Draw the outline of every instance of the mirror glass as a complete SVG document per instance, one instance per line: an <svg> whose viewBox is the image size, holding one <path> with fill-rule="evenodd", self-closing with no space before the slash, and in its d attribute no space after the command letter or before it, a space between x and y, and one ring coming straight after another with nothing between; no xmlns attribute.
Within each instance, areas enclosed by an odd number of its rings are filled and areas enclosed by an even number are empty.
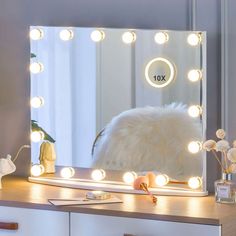
<svg viewBox="0 0 236 236"><path fill-rule="evenodd" d="M31 26L31 68L31 119L36 121L55 141L56 159L56 165L143 172L152 171L164 173L175 179L184 179L194 176L202 176L205 164L204 154L201 150L201 142L204 138L205 132L205 109L206 51L206 33L202 32L132 29L90 28ZM32 142L32 163L39 163L40 142Z"/></svg>

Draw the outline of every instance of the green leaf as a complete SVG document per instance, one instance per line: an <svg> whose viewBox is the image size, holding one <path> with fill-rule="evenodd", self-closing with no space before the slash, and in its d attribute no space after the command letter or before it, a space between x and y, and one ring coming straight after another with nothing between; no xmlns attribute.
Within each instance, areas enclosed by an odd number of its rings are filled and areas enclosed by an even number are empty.
<svg viewBox="0 0 236 236"><path fill-rule="evenodd" d="M36 55L33 53L31 53L31 58L36 58Z"/></svg>

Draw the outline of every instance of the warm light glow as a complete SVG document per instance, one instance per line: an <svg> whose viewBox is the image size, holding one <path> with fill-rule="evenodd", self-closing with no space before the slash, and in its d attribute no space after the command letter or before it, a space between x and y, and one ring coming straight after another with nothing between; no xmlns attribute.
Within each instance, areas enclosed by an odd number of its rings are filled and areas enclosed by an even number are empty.
<svg viewBox="0 0 236 236"><path fill-rule="evenodd" d="M74 36L74 34L72 30L68 29L63 29L65 30L61 30L59 35L61 40L66 41L71 40Z"/></svg>
<svg viewBox="0 0 236 236"><path fill-rule="evenodd" d="M32 166L31 169L31 175L37 177L43 174L44 172L44 166L39 164L36 164Z"/></svg>
<svg viewBox="0 0 236 236"><path fill-rule="evenodd" d="M122 41L127 44L129 44L133 43L136 39L136 34L133 32L128 31L128 32L123 33L122 37Z"/></svg>
<svg viewBox="0 0 236 236"><path fill-rule="evenodd" d="M35 108L39 108L44 105L44 99L43 98L38 96L39 97L33 97L30 102L31 106L31 107Z"/></svg>
<svg viewBox="0 0 236 236"><path fill-rule="evenodd" d="M103 31L99 30L94 30L91 34L91 38L94 42L98 42L103 40L105 37L105 33Z"/></svg>
<svg viewBox="0 0 236 236"><path fill-rule="evenodd" d="M201 41L201 35L196 33L193 33L189 35L187 39L187 41L189 44L189 45L193 46L197 46Z"/></svg>
<svg viewBox="0 0 236 236"><path fill-rule="evenodd" d="M199 177L191 177L188 181L188 186L192 189L198 189L202 184L202 179Z"/></svg>
<svg viewBox="0 0 236 236"><path fill-rule="evenodd" d="M96 181L100 181L104 179L106 175L105 171L102 169L96 169L92 171L91 178Z"/></svg>
<svg viewBox="0 0 236 236"><path fill-rule="evenodd" d="M188 112L189 116L190 116L194 118L198 117L202 114L202 110L201 106L197 105L193 105L188 108Z"/></svg>
<svg viewBox="0 0 236 236"><path fill-rule="evenodd" d="M62 178L68 179L74 176L75 172L75 170L71 167L64 167L61 171L60 173Z"/></svg>
<svg viewBox="0 0 236 236"><path fill-rule="evenodd" d="M200 142L198 141L193 141L189 143L188 146L188 151L191 153L195 154L199 152L201 150L202 146Z"/></svg>
<svg viewBox="0 0 236 236"><path fill-rule="evenodd" d="M123 181L127 184L132 184L137 177L137 174L134 172L127 172L125 173L124 173L123 177Z"/></svg>
<svg viewBox="0 0 236 236"><path fill-rule="evenodd" d="M162 44L166 43L169 39L169 35L165 32L160 32L156 33L154 38L156 43L161 44Z"/></svg>
<svg viewBox="0 0 236 236"><path fill-rule="evenodd" d="M198 70L192 69L194 70L190 70L188 73L188 79L192 82L196 82L202 78L202 72L199 70Z"/></svg>
<svg viewBox="0 0 236 236"><path fill-rule="evenodd" d="M34 40L38 40L42 39L44 35L43 30L39 29L40 28L37 28L30 30L30 34L29 34L31 39Z"/></svg>
<svg viewBox="0 0 236 236"><path fill-rule="evenodd" d="M157 186L161 186L159 187L167 185L169 181L169 177L167 175L163 174L158 174L155 179L155 184L156 182Z"/></svg>
<svg viewBox="0 0 236 236"><path fill-rule="evenodd" d="M30 68L29 68L31 73L36 74L42 72L44 68L43 64L39 62L34 62L30 64Z"/></svg>
<svg viewBox="0 0 236 236"><path fill-rule="evenodd" d="M44 132L40 131L35 131L31 132L31 141L34 142L39 142L43 140L45 135L44 136Z"/></svg>

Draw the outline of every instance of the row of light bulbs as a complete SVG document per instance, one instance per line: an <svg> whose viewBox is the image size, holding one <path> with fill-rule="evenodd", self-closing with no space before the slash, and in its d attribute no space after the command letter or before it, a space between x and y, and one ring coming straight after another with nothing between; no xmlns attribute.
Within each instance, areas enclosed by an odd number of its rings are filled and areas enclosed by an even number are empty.
<svg viewBox="0 0 236 236"><path fill-rule="evenodd" d="M187 40L188 44L192 46L196 46L200 44L202 40L201 34L199 33L192 33L188 35ZM164 44L168 42L169 40L169 35L167 32L161 31L162 32L157 32L154 37L155 42L158 44ZM136 33L133 31L127 31L122 34L122 41L127 44L130 44L136 41ZM59 32L59 36L61 40L66 41L73 39L74 35L74 31L71 29L64 29ZM91 38L94 42L99 42L105 39L105 32L102 30L93 30L90 36ZM39 40L43 38L44 37L44 33L42 29L38 28L33 28L35 29L30 30L30 38L33 40Z"/></svg>
<svg viewBox="0 0 236 236"><path fill-rule="evenodd" d="M157 174L155 178L155 182L158 187L162 187L170 183L170 181L169 177L165 174ZM100 181L104 180L106 176L106 172L102 169L94 169L91 174L91 178L95 181ZM129 185L132 185L134 181L137 177L137 174L133 171L131 172L125 172L123 175L123 182ZM190 177L188 181L188 186L192 189L198 189L202 184L202 179L199 177ZM64 167L61 171L60 173L61 177L65 179L69 179L73 177L75 173L75 172L74 168L70 167ZM43 174L44 173L44 169L43 165L39 164L36 164L31 167L31 175L35 177L37 177Z"/></svg>

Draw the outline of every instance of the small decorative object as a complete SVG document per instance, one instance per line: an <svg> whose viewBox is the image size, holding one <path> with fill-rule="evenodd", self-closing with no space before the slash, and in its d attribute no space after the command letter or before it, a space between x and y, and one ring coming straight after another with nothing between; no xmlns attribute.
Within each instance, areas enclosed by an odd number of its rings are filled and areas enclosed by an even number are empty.
<svg viewBox="0 0 236 236"><path fill-rule="evenodd" d="M45 169L45 173L55 173L55 166L56 154L54 146L54 144L50 142L43 142L40 147L40 158L39 156L40 164L42 164L43 165Z"/></svg>
<svg viewBox="0 0 236 236"><path fill-rule="evenodd" d="M148 194L151 198L153 203L156 204L157 202L157 197L152 194L148 189L149 184L149 180L147 176L140 176L136 178L133 184L133 188L136 190L142 190Z"/></svg>
<svg viewBox="0 0 236 236"><path fill-rule="evenodd" d="M0 189L2 189L2 177L4 176L12 173L15 172L16 168L15 164L14 163L18 157L20 153L22 150L22 149L26 148L30 148L30 146L28 145L24 145L20 147L14 159L12 161L11 159L11 155L8 154L6 158L0 158Z"/></svg>
<svg viewBox="0 0 236 236"><path fill-rule="evenodd" d="M216 132L216 137L221 140L217 141L213 140L208 140L204 142L203 147L206 151L211 151L218 162L221 168L222 172L222 178L219 180L215 181L215 194L216 202L223 203L235 203L236 201L236 195L235 193L236 189L236 185L232 180L232 175L236 173L236 139L233 143L233 147L231 148L229 143L228 141L224 139L226 135L225 131L222 129L218 129ZM221 157L218 157L217 152L221 152Z"/></svg>

